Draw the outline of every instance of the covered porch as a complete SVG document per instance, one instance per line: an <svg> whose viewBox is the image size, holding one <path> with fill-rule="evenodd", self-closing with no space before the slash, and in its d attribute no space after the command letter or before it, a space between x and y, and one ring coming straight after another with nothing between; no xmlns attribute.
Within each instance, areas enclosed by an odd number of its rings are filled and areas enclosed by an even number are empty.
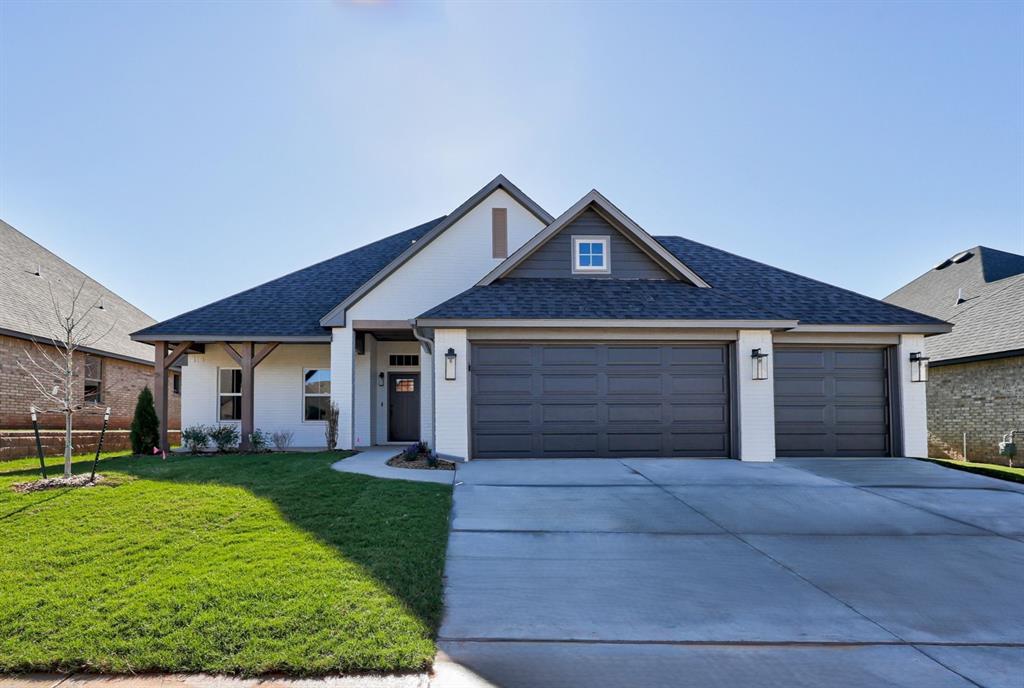
<svg viewBox="0 0 1024 688"><path fill-rule="evenodd" d="M403 320L354 320L352 324L353 348L352 384L351 397L341 385L336 388L340 399L348 398L352 401L347 406L352 409L352 446L405 445L418 441L433 445L433 360L429 342L418 339L410 323ZM339 400L343 415L346 404Z"/></svg>

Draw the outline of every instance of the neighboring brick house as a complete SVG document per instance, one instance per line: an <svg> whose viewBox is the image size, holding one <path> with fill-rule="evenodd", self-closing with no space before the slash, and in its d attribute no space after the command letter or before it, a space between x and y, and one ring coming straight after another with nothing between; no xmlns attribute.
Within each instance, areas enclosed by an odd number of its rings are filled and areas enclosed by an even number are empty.
<svg viewBox="0 0 1024 688"><path fill-rule="evenodd" d="M963 459L966 432L966 460L1007 464L1007 459L998 454L998 444L1003 434L1013 430L1024 431L1024 256L979 246L958 253L887 297L885 301L931 315L953 323L952 332L931 337L925 341L930 370L927 388L929 447L932 456ZM1024 452L1019 452L1015 461L1024 462ZM1024 443L1024 435L1019 435L1018 446Z"/></svg>
<svg viewBox="0 0 1024 688"><path fill-rule="evenodd" d="M49 320L54 318L50 295L50 284L56 289L68 289L85 284L79 303L91 305L99 299L102 308L96 308L90 318L94 331L103 336L77 357L76 368L84 373L77 379L77 399L84 400L86 408L74 418L76 452L86 452L95 449L104 407L110 406L112 414L105 448L115 450L129 447L128 434L139 390L153 382L153 347L131 341L128 333L154 323L154 319L4 222L0 220L0 460L33 454L35 449L29 410L33 405L45 410L53 407L41 398L29 376L19 364L36 351L36 345L49 343ZM50 412L40 414L47 456L63 453L63 414ZM180 374L176 371L172 376L169 429L176 430L180 427Z"/></svg>

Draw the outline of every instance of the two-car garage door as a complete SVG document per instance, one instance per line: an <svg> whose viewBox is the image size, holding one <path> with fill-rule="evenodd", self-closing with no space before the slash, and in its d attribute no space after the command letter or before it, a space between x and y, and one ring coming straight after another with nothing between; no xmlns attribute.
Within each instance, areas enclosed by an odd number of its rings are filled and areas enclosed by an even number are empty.
<svg viewBox="0 0 1024 688"><path fill-rule="evenodd" d="M664 456L687 457L728 457L730 453L730 388L727 344L583 343L516 343L474 343L471 364L472 448L474 458L526 458Z"/></svg>

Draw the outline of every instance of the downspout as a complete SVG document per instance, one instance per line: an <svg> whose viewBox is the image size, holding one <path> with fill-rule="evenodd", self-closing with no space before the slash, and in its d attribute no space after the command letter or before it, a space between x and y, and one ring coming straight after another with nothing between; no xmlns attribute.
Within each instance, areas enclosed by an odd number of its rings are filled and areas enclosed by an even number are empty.
<svg viewBox="0 0 1024 688"><path fill-rule="evenodd" d="M417 325L415 319L411 319L409 322L411 326L413 335L420 343L427 353L431 355L432 368L430 372L431 378L431 412L433 416L431 423L431 430L430 447L432 451L436 452L436 422L437 418L436 407L436 378L435 374L436 366L436 362L433 357L434 343L432 339L423 334Z"/></svg>

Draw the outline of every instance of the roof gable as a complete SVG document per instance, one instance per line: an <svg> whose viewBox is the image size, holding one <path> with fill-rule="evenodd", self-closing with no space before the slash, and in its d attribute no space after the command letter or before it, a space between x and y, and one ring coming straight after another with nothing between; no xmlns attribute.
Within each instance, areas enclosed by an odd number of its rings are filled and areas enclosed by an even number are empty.
<svg viewBox="0 0 1024 688"><path fill-rule="evenodd" d="M512 271L582 215L591 210L597 211L625 237L645 253L675 279L703 288L709 286L698 274L658 243L644 230L596 190L592 190L509 257L478 282L478 286L486 286L501 278L509 276Z"/></svg>
<svg viewBox="0 0 1024 688"><path fill-rule="evenodd" d="M627 237L602 213L592 205L571 221L506 274L504 279L535 278L568 278L589 280L628 279L677 280L676 276L637 245L635 241ZM574 241L576 237L601 237L607 240L607 270L599 272L578 272L574 270Z"/></svg>
<svg viewBox="0 0 1024 688"><path fill-rule="evenodd" d="M552 222L552 216L512 183L503 175L499 174L443 219L433 228L335 306L320 319L320 325L324 327L339 327L345 325L345 312L352 306L449 228L453 226L497 190L503 190L542 222L548 224Z"/></svg>

